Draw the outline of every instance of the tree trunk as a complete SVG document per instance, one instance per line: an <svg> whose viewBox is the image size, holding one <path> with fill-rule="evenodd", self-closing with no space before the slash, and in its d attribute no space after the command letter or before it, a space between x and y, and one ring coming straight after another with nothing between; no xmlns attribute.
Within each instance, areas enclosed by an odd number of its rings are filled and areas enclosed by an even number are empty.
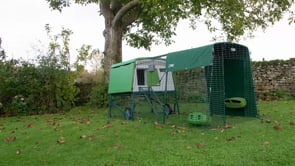
<svg viewBox="0 0 295 166"><path fill-rule="evenodd" d="M100 1L100 8L101 12L104 17L105 21L105 29L103 34L105 38L104 57L104 64L103 62L104 68L103 66L105 73L105 82L109 82L110 71L111 65L122 61L122 43L123 31L124 29L138 18L138 14L139 10L133 12L135 12L136 13L130 15L124 19L123 18L124 15L130 10L136 7L140 4L138 0L133 0L123 6L119 0L113 0L111 1Z"/></svg>
<svg viewBox="0 0 295 166"><path fill-rule="evenodd" d="M108 82L109 81L110 69L112 64L118 63L122 61L122 27L118 26L110 26L105 28L105 46L104 51L105 49L104 56L104 65L105 77L105 81Z"/></svg>

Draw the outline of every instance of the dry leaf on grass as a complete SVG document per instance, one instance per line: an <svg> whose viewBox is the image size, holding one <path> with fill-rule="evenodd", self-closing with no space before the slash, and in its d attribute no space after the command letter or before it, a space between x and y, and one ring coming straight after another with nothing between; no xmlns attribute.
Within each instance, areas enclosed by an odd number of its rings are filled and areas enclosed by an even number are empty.
<svg viewBox="0 0 295 166"><path fill-rule="evenodd" d="M6 141L8 142L12 142L16 140L16 139L15 135L14 137L6 137Z"/></svg>
<svg viewBox="0 0 295 166"><path fill-rule="evenodd" d="M80 139L84 139L88 137L86 135L82 135L81 137L80 135Z"/></svg>
<svg viewBox="0 0 295 166"><path fill-rule="evenodd" d="M231 137L230 137L226 140L229 141L233 141L237 139L233 136Z"/></svg>
<svg viewBox="0 0 295 166"><path fill-rule="evenodd" d="M198 143L200 144L196 144L196 148L198 148L198 149L206 147L206 145L204 144Z"/></svg>
<svg viewBox="0 0 295 166"><path fill-rule="evenodd" d="M121 145L117 143L112 146L117 149L121 147Z"/></svg>
<svg viewBox="0 0 295 166"><path fill-rule="evenodd" d="M121 122L121 125L127 125L128 123L128 121L125 121Z"/></svg>
<svg viewBox="0 0 295 166"><path fill-rule="evenodd" d="M20 155L21 153L20 149L17 149L16 151L16 155Z"/></svg>
<svg viewBox="0 0 295 166"><path fill-rule="evenodd" d="M272 127L276 130L282 130L281 126L280 125L276 125Z"/></svg>
<svg viewBox="0 0 295 166"><path fill-rule="evenodd" d="M179 129L184 129L186 128L182 126L173 125L170 127L174 128Z"/></svg>
<svg viewBox="0 0 295 166"><path fill-rule="evenodd" d="M94 139L94 135L89 135L88 138L89 141L93 141Z"/></svg>
<svg viewBox="0 0 295 166"><path fill-rule="evenodd" d="M229 129L233 128L233 126L227 125L226 126L225 124L224 129Z"/></svg>
<svg viewBox="0 0 295 166"><path fill-rule="evenodd" d="M188 150L193 148L190 146L186 146L187 151Z"/></svg>
<svg viewBox="0 0 295 166"><path fill-rule="evenodd" d="M155 128L159 129L163 129L165 127L161 125L155 125Z"/></svg>
<svg viewBox="0 0 295 166"><path fill-rule="evenodd" d="M56 143L60 144L64 144L65 142L65 141L63 137L62 137L56 141L58 142Z"/></svg>
<svg viewBox="0 0 295 166"><path fill-rule="evenodd" d="M101 127L101 128L105 129L103 128L109 128L113 126L110 122L107 122L106 124Z"/></svg>
<svg viewBox="0 0 295 166"><path fill-rule="evenodd" d="M32 128L33 126L33 124L29 124L28 123L27 128Z"/></svg>

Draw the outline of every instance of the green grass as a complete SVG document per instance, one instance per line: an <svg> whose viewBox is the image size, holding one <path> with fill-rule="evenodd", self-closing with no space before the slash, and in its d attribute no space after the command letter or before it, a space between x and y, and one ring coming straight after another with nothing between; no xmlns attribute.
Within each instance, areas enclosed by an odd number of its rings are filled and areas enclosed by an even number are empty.
<svg viewBox="0 0 295 166"><path fill-rule="evenodd" d="M263 102L259 103L258 107L260 111L261 119L234 117L229 117L226 122L233 127L228 129L220 128L211 128L197 127L187 124L185 114L170 116L165 125L158 123L153 119L142 117L135 118L136 120L127 122L119 118L113 118L108 122L106 110L99 110L88 108L75 108L70 113L24 117L12 117L0 119L0 154L1 158L0 163L1 166L26 165L55 165L115 165L137 165L141 166L158 165L227 165L257 165L261 166L266 165L293 165L295 161L293 154L295 150L295 101L277 101L273 102ZM282 130L276 130L272 127L279 125ZM15 141L7 141L6 139L16 137Z"/></svg>

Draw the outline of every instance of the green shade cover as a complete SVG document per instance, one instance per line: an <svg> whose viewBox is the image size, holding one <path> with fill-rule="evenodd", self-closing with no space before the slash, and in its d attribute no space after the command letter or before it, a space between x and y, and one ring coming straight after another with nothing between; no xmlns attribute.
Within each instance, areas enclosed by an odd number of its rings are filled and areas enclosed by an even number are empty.
<svg viewBox="0 0 295 166"><path fill-rule="evenodd" d="M169 53L168 52L166 63L166 70L168 71L172 71L185 70L192 69L198 67L207 66L212 65L212 61L213 59L212 54L213 56L213 49L214 45L206 45L206 46L180 51Z"/></svg>

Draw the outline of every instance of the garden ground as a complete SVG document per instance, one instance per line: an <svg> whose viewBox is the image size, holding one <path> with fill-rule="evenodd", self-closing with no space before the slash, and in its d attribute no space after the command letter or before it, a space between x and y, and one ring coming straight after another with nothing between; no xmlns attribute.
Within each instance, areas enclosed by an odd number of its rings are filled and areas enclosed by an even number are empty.
<svg viewBox="0 0 295 166"><path fill-rule="evenodd" d="M121 165L216 165L293 165L295 161L293 154L295 150L295 100L287 101L259 102L258 107L261 118L228 117L226 122L230 125L220 128L191 126L186 122L187 112L181 112L181 115L173 115L168 118L165 124L144 117L138 117L133 121L128 121L118 118L108 119L106 109L97 109L86 107L79 107L63 114L50 114L34 116L9 117L0 119L0 152L1 156L0 165L31 165Z"/></svg>

